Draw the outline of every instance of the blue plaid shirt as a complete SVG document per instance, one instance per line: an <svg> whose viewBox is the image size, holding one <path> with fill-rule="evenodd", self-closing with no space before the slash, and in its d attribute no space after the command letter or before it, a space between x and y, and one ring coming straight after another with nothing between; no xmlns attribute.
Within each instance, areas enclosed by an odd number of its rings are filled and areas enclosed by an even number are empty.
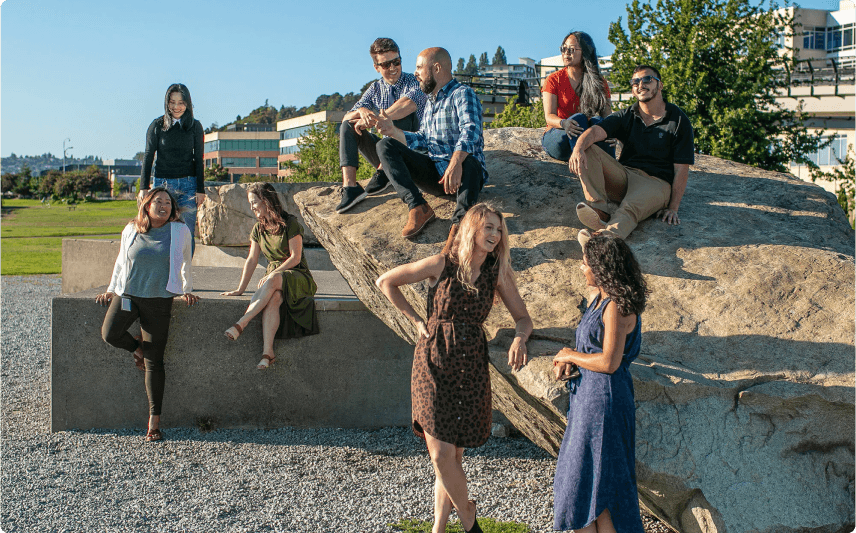
<svg viewBox="0 0 856 533"><path fill-rule="evenodd" d="M398 80L394 85L390 85L382 78L373 82L350 111L354 111L363 107L370 109L376 113L382 110L386 110L402 97L407 97L417 105L417 118L421 121L427 98L420 88L419 84L414 75L402 72Z"/></svg>
<svg viewBox="0 0 856 533"><path fill-rule="evenodd" d="M483 183L487 183L488 177L483 150L484 144L482 129L483 110L480 102L473 90L453 79L439 90L435 98L429 97L418 132L404 132L408 147L413 150L425 153L433 160L440 176L444 175L454 151L463 151L469 153L479 161L483 170Z"/></svg>

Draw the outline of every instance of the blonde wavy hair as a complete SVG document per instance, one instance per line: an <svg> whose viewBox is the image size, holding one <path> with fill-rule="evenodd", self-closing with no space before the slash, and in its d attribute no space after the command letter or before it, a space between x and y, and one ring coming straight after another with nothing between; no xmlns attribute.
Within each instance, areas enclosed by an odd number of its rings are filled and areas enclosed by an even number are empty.
<svg viewBox="0 0 856 533"><path fill-rule="evenodd" d="M498 262L499 274L499 280L511 275L510 258L510 250L507 226L503 215L495 205L487 202L481 202L470 208L462 220L452 248L452 257L458 262L458 267L456 277L467 291L477 292L477 288L469 282L472 276L472 260L476 235L479 229L483 227L489 214L496 214L500 220L501 232L501 237L499 242L488 257L492 257Z"/></svg>

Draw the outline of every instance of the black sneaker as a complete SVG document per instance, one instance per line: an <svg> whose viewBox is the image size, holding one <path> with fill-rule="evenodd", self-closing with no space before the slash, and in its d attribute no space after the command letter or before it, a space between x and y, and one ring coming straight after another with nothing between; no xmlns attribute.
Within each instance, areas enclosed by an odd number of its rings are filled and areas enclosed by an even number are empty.
<svg viewBox="0 0 856 533"><path fill-rule="evenodd" d="M366 194L369 196L377 195L387 189L391 184L391 183L383 170L377 170L374 174L365 189Z"/></svg>
<svg viewBox="0 0 856 533"><path fill-rule="evenodd" d="M342 192L342 199L335 211L340 214L347 211L366 198L367 194L361 185L357 184L356 186L344 186Z"/></svg>

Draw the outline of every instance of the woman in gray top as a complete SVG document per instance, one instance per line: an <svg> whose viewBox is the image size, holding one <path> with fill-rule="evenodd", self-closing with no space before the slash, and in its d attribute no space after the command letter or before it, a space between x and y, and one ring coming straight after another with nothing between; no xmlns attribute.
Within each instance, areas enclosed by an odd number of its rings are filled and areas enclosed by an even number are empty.
<svg viewBox="0 0 856 533"><path fill-rule="evenodd" d="M163 438L159 425L165 380L163 357L168 335L173 298L179 294L189 306L198 303L198 297L192 294L192 282L190 272L192 235L179 216L180 211L173 196L163 187L155 187L148 192L140 204L137 217L128 224L122 234L121 246L108 290L96 297L96 302L103 306L110 304L102 328L102 338L110 344L132 353L137 368L145 371L145 384L150 406L150 413L146 442L158 441ZM127 330L139 317L142 336L134 337Z"/></svg>

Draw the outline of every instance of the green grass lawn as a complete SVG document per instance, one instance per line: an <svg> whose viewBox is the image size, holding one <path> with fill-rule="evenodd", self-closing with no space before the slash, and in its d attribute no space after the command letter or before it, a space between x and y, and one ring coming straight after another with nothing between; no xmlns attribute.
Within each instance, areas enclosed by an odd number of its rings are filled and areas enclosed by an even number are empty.
<svg viewBox="0 0 856 533"><path fill-rule="evenodd" d="M39 200L2 200L2 221L0 231L0 275L13 275L50 274L61 272L61 259L62 237L104 235L96 238L117 238L128 221L136 215L137 206L135 200L121 201L102 201L79 203L74 210L69 210L65 204L55 204L50 208L43 206Z"/></svg>

